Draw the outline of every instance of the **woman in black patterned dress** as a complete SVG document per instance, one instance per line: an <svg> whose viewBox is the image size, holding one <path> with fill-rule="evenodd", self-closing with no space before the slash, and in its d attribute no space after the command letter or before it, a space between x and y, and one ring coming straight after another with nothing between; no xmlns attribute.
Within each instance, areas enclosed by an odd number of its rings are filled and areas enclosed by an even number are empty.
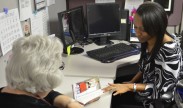
<svg viewBox="0 0 183 108"><path fill-rule="evenodd" d="M128 108L134 105L139 105L143 106L147 108L155 108L155 102L164 103L162 104L166 106L158 106L158 108L162 108L163 107L167 108L171 108L175 105L174 96L175 87L182 67L182 58L181 49L178 42L168 33L166 31L167 26L168 22L167 15L163 8L159 4L150 2L145 2L138 8L134 18L134 23L136 35L141 43L141 56L139 62L139 71L129 82L125 82L117 84L109 84L105 91L114 90L112 105L113 108L122 107L120 108L125 108L125 106ZM138 96L138 100L133 98ZM143 80L138 83L140 79ZM161 103L157 105L162 105Z"/></svg>

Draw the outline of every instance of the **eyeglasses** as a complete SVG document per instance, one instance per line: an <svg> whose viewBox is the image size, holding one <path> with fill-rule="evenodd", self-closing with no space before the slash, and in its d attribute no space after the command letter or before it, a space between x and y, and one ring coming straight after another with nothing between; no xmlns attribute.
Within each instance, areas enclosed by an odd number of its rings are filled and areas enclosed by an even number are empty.
<svg viewBox="0 0 183 108"><path fill-rule="evenodd" d="M60 70L64 70L65 66L65 63L63 61L62 64L59 68Z"/></svg>

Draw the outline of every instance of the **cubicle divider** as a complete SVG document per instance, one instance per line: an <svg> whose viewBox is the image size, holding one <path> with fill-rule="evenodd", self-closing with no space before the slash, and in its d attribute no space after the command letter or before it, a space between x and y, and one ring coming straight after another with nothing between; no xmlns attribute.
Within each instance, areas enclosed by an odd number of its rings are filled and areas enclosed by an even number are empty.
<svg viewBox="0 0 183 108"><path fill-rule="evenodd" d="M83 6L85 10L85 8L86 4L91 3L95 3L95 0L66 0L67 9L69 9L79 6ZM125 0L116 0L116 3L120 4L120 8L122 6L124 9Z"/></svg>
<svg viewBox="0 0 183 108"><path fill-rule="evenodd" d="M118 40L127 40L129 34L128 30L129 32L128 21L129 11L128 11L124 10L126 11L121 11L120 13L121 18L121 20L123 16L123 20L125 18L126 23L124 24L119 25L121 26L120 29L121 27L121 32L124 32L122 33L121 33L118 35L110 37L109 39ZM84 13L85 19L86 17L86 5L91 3L95 3L95 0L76 0L78 1L74 0L66 0L67 9L70 9L75 8L81 6L83 6ZM126 0L116 0L115 4L116 3L120 5L118 6L122 9L124 9L125 1ZM121 14L125 14L123 15L121 15Z"/></svg>

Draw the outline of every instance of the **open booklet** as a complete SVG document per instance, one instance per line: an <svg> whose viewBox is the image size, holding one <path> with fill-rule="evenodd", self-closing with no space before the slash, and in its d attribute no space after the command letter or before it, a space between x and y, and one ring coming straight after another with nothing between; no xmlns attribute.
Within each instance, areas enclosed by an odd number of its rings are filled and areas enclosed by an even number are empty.
<svg viewBox="0 0 183 108"><path fill-rule="evenodd" d="M72 85L73 87L73 92L75 101L76 100L82 104L85 105L95 101L99 99L102 94L104 94L103 90L101 89L100 82L98 77L94 77L94 78L87 79L87 80L76 83Z"/></svg>

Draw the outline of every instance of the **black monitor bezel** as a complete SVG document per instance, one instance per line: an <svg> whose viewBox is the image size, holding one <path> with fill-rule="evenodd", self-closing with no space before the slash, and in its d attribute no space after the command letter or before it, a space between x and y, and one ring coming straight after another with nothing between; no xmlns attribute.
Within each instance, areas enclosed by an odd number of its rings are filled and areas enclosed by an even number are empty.
<svg viewBox="0 0 183 108"><path fill-rule="evenodd" d="M68 10L68 11L72 11L80 9L81 10L82 22L83 28L84 30L82 39L77 40L76 38L76 41L85 41L83 40L87 38L87 33L85 21L84 10L83 6L79 6L74 8Z"/></svg>
<svg viewBox="0 0 183 108"><path fill-rule="evenodd" d="M58 19L60 24L59 27L60 34L59 38L60 38L64 46L65 49L67 47L74 44L75 42L75 41L74 39L71 43L67 44L66 45L65 38L63 27L62 16L68 12L66 11L62 11L64 12L59 12L58 15Z"/></svg>

